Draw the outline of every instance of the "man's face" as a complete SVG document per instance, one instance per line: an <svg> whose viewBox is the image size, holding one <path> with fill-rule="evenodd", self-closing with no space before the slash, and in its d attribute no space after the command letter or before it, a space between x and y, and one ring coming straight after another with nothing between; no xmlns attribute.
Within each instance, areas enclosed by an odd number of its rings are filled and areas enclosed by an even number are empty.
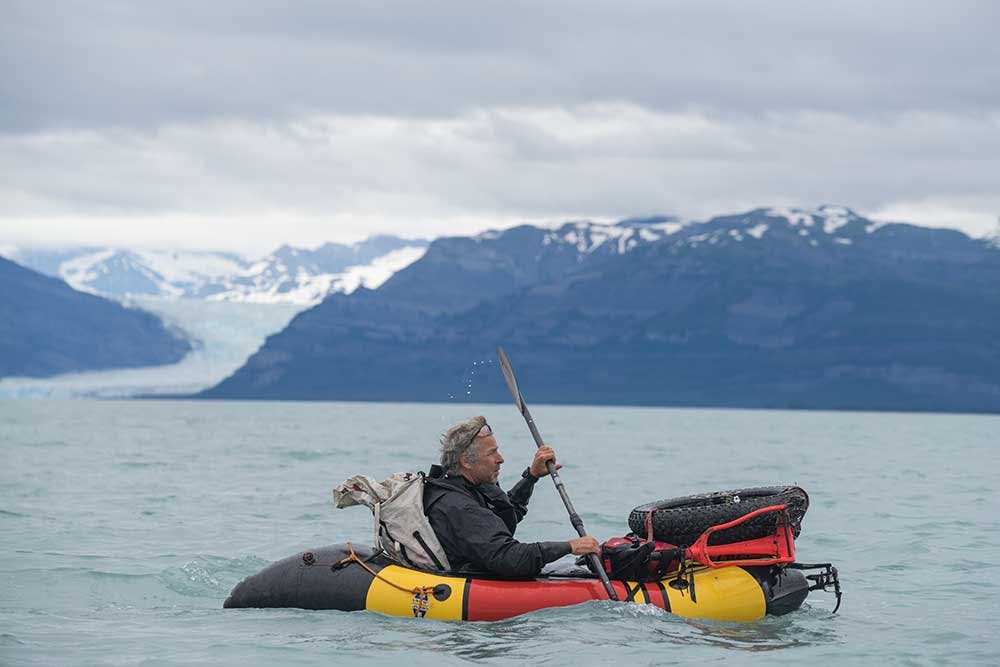
<svg viewBox="0 0 1000 667"><path fill-rule="evenodd" d="M473 484L497 483L500 468L505 459L499 453L497 441L493 435L483 437L477 437L471 447L478 447L479 457L473 464L469 462L467 456L462 456L462 463L463 475Z"/></svg>

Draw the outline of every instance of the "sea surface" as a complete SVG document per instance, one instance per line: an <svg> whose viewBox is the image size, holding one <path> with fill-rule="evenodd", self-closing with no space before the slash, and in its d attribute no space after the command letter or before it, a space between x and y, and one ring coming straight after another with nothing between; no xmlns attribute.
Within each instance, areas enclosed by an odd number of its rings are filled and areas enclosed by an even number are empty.
<svg viewBox="0 0 1000 667"><path fill-rule="evenodd" d="M812 500L797 544L800 561L836 563L845 590L842 608L834 616L832 594L813 593L797 613L747 624L686 620L647 606L599 602L543 611L495 623L462 623L385 617L374 613L294 610L222 610L222 602L235 583L275 560L312 547L350 540L370 544L370 515L365 508L333 509L330 489L355 472L377 476L425 468L435 459L438 435L451 423L472 414L487 414L507 460L500 482L513 485L535 448L513 405L6 400L0 406L0 665L331 665L568 664L977 665L1000 663L998 628L1000 581L1000 416L532 406L536 424L560 457L564 482L589 531L602 539L626 533L628 512L640 503L691 493L781 483L802 485ZM574 537L554 488L543 479L517 535L524 540Z"/></svg>

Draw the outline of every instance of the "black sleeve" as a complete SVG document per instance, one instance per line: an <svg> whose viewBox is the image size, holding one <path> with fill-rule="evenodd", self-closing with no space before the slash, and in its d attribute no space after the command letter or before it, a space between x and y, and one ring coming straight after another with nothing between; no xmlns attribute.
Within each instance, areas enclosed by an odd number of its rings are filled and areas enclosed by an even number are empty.
<svg viewBox="0 0 1000 667"><path fill-rule="evenodd" d="M518 524L526 515L528 510L527 506L532 495L535 484L538 480L529 474L525 478L524 476L506 493L514 509Z"/></svg>
<svg viewBox="0 0 1000 667"><path fill-rule="evenodd" d="M503 576L525 577L538 575L544 565L570 553L571 549L568 542L550 542L522 543L514 539L502 520L488 509L471 503L460 511L442 513L438 518L447 524L448 531L454 538L454 547L459 551L461 556L477 568Z"/></svg>
<svg viewBox="0 0 1000 667"><path fill-rule="evenodd" d="M488 508L503 521L511 535L515 534L517 526L524 514L519 512L506 493L500 488L498 484L485 484L476 488L478 492L485 500Z"/></svg>

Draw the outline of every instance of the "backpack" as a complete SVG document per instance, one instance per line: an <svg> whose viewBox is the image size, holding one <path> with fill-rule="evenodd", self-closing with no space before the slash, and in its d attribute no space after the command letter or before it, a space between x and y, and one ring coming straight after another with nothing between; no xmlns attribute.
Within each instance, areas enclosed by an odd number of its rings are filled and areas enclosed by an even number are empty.
<svg viewBox="0 0 1000 667"><path fill-rule="evenodd" d="M450 563L424 512L423 497L425 478L424 473L396 473L381 483L363 475L353 476L332 490L338 509L361 504L370 508L373 512L376 549L381 549L390 559L405 566L426 570L451 570Z"/></svg>

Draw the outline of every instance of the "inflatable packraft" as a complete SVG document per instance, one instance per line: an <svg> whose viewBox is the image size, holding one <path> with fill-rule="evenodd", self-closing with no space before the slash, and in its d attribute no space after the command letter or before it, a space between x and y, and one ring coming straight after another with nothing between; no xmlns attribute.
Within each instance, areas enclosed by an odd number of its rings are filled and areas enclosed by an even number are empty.
<svg viewBox="0 0 1000 667"><path fill-rule="evenodd" d="M836 568L827 563L805 565L794 561L794 541L808 505L808 496L799 487L762 487L679 498L637 507L629 517L630 535L605 542L601 559L619 601L653 605L679 616L727 621L755 621L768 614L783 615L799 608L811 590L833 590L839 607L841 592ZM224 604L225 608L276 607L347 611L368 610L398 616L445 620L494 621L541 609L610 599L598 575L580 566L551 569L532 579L512 580L476 573L419 570L392 560L384 550L344 543L303 552L274 563L237 584Z"/></svg>
<svg viewBox="0 0 1000 667"><path fill-rule="evenodd" d="M566 606L609 598L597 576L584 569L546 573L533 579L515 581L477 576L462 576L418 571L398 565L370 549L339 544L284 558L238 584L223 605L227 608L254 607L292 607L317 610L328 609L345 611L368 610L395 616L429 618L441 620L495 621L545 608ZM678 588L672 578L642 581L611 581L620 600L652 605L681 616L729 621L754 621L768 614L781 615L799 608L809 592L809 583L800 570L782 570L777 567L733 567L714 569L702 566L689 571L683 580L686 585Z"/></svg>

